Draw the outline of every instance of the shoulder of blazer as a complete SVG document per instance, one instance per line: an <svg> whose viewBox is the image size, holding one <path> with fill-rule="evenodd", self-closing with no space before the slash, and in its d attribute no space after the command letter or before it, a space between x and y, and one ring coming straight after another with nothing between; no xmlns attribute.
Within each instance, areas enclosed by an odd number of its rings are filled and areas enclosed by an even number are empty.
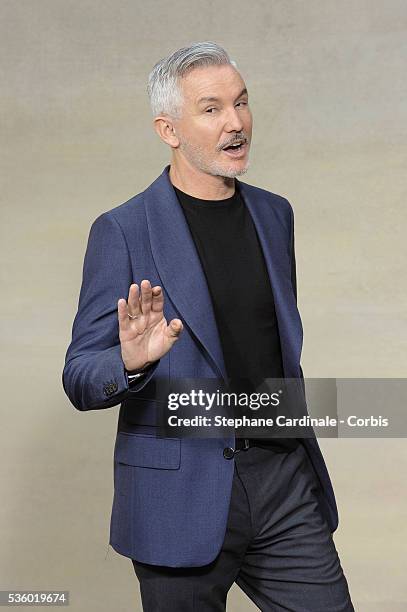
<svg viewBox="0 0 407 612"><path fill-rule="evenodd" d="M288 232L291 233L293 224L293 218L294 216L292 207L289 201L285 197L262 188L239 181L239 182L242 187L243 196L245 192L253 200L262 202L267 202L273 212Z"/></svg>
<svg viewBox="0 0 407 612"><path fill-rule="evenodd" d="M145 227L145 213L143 191L123 203L104 212L96 219L94 223L98 222L99 219L104 218L119 226L124 234L135 231L138 228L141 232Z"/></svg>
<svg viewBox="0 0 407 612"><path fill-rule="evenodd" d="M123 203L112 208L106 211L105 214L116 218L116 220L125 220L130 217L134 218L135 214L137 216L144 214L144 203L143 192L133 196L129 199Z"/></svg>
<svg viewBox="0 0 407 612"><path fill-rule="evenodd" d="M270 191L263 188L239 181L240 185L244 185L244 189L248 190L249 194L255 197L261 197L268 200L271 206L280 208L283 212L290 213L292 208L290 203L287 198L283 196Z"/></svg>

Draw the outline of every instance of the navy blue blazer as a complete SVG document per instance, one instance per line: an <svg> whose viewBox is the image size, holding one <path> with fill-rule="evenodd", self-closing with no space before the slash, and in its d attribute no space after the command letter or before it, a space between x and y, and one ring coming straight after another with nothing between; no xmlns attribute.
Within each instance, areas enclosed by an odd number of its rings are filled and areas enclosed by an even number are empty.
<svg viewBox="0 0 407 612"><path fill-rule="evenodd" d="M154 435L156 412L155 383L160 377L225 378L226 372L209 291L193 240L170 180L168 164L160 176L143 192L98 217L91 226L84 262L82 286L62 377L64 389L75 408L81 411L107 408L120 404L120 408L114 454L114 492L110 528L110 544L120 554L146 563L176 567L206 565L219 553L225 534L235 462L224 458L223 448L234 445L234 437L215 439L160 438ZM241 194L253 219L264 254L273 293L280 337L285 378L303 378L300 363L303 335L296 297L293 211L287 199L263 189L238 181ZM174 346L135 387L129 389L120 350L117 307L119 297L127 298L130 284L146 279L163 288L165 319L181 318L185 328ZM319 492L320 508L331 530L337 529L338 517L332 485L316 438L305 438L303 442L321 485Z"/></svg>

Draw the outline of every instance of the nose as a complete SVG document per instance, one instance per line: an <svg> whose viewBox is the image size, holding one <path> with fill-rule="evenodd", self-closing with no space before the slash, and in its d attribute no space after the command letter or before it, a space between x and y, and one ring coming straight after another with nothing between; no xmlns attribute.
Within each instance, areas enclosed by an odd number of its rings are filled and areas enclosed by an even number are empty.
<svg viewBox="0 0 407 612"><path fill-rule="evenodd" d="M243 122L241 117L240 117L238 109L234 108L228 112L227 116L227 120L225 126L225 131L229 132L234 131L238 132L242 131L243 127Z"/></svg>

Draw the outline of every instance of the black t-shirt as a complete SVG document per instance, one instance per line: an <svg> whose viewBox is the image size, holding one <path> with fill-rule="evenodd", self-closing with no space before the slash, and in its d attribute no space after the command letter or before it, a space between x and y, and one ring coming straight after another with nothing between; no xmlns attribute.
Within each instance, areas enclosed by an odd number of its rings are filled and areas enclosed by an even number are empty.
<svg viewBox="0 0 407 612"><path fill-rule="evenodd" d="M235 195L223 200L203 200L185 193L173 186L192 234L205 275L211 297L227 374L232 380L245 379L246 383L244 388L253 391L264 378L284 378L280 340L272 290L262 250L252 219L236 184ZM276 443L293 449L296 445L294 439L287 441L277 438Z"/></svg>

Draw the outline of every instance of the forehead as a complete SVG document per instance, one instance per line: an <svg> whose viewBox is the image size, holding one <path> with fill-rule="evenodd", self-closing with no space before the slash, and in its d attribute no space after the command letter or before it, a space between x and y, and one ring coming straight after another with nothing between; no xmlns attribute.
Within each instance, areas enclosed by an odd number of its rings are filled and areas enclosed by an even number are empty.
<svg viewBox="0 0 407 612"><path fill-rule="evenodd" d="M201 98L215 97L219 99L236 96L245 88L245 84L239 72L233 66L227 65L218 65L214 66L203 66L195 68L185 75L180 81L181 88L184 96L188 103L198 105Z"/></svg>

